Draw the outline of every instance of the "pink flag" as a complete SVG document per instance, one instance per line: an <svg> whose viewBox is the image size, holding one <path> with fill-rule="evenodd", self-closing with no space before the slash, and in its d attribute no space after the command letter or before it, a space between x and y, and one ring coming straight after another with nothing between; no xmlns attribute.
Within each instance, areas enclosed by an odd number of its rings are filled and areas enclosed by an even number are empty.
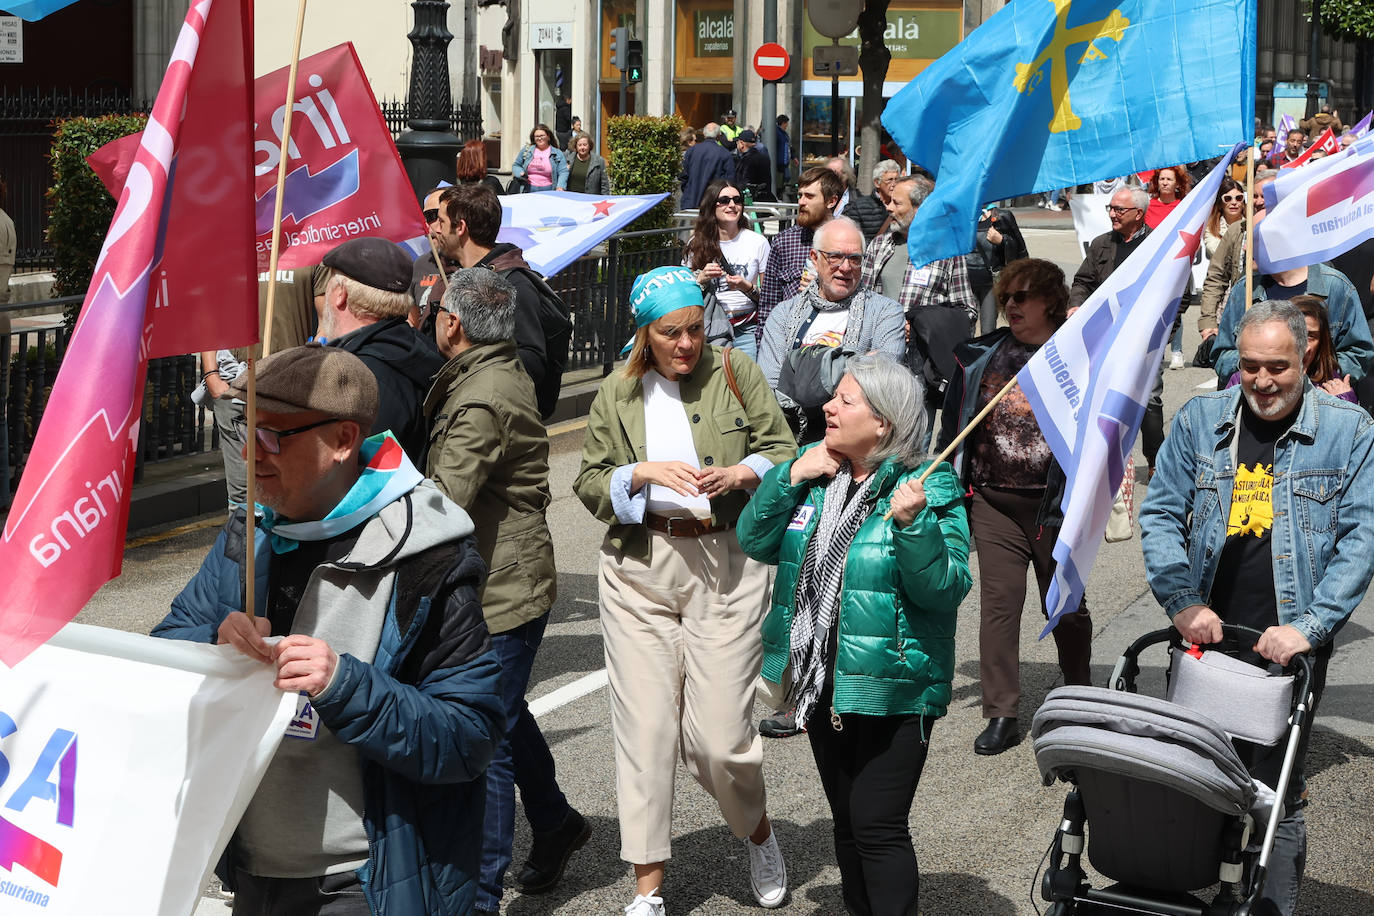
<svg viewBox="0 0 1374 916"><path fill-rule="evenodd" d="M287 268L316 264L330 249L354 237L376 236L400 243L423 238L427 231L421 208L352 46L348 42L299 61L283 203L280 267ZM268 270L288 67L255 80L255 155L257 254L259 272Z"/></svg>
<svg viewBox="0 0 1374 916"><path fill-rule="evenodd" d="M226 242L252 237L252 208L246 164L251 154L252 7L243 0L193 0L151 114L128 169L115 214L0 541L0 567L6 571L4 611L0 615L0 662L13 666L75 616L92 594L120 570L148 358L248 344L257 340L256 275L249 247Z"/></svg>

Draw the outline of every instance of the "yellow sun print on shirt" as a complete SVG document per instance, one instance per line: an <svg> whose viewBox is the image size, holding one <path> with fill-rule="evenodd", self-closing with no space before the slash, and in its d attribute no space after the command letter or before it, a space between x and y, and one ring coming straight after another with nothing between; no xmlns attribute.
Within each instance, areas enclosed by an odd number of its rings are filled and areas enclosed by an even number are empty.
<svg viewBox="0 0 1374 916"><path fill-rule="evenodd" d="M1256 463L1252 468L1242 464L1237 472L1233 487L1227 533L1228 537L1250 534L1261 537L1271 529L1273 524L1273 514L1271 496L1273 479L1271 465Z"/></svg>

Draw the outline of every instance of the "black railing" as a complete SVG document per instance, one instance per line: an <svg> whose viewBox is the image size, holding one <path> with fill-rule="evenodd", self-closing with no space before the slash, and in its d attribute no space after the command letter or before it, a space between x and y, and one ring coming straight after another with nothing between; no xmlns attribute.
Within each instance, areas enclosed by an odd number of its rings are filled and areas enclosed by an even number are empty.
<svg viewBox="0 0 1374 916"><path fill-rule="evenodd" d="M480 102L463 102L454 107L449 114L450 130L463 141L483 139L483 132ZM408 101L404 99L386 98L379 101L379 107L394 139L409 128L410 110Z"/></svg>
<svg viewBox="0 0 1374 916"><path fill-rule="evenodd" d="M47 205L45 194L52 181L49 157L56 120L80 116L98 116L149 110L147 101L134 99L126 92L112 91L98 92L34 88L0 88L0 171L9 192L2 206L15 222L17 239L16 270L48 270L54 266L52 252L46 241Z"/></svg>
<svg viewBox="0 0 1374 916"><path fill-rule="evenodd" d="M31 453L37 431L72 334L59 316L49 321L15 318L17 312L43 306L56 315L67 305L80 305L81 296L53 300L0 306L0 509L8 509ZM205 409L192 404L189 396L199 382L198 357L188 355L155 359L149 363L134 480L141 480L143 465L204 451L212 445L213 422Z"/></svg>

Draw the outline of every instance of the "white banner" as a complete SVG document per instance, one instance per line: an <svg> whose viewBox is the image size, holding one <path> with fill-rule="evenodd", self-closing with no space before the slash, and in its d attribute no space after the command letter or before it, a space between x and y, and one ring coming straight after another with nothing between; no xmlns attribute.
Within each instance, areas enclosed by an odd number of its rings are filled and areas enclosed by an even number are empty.
<svg viewBox="0 0 1374 916"><path fill-rule="evenodd" d="M272 686L273 668L246 658L231 648L162 639L72 623L10 670L0 667L0 915L69 914L73 916L186 916L194 910L203 887L273 755L295 708L295 697Z"/></svg>
<svg viewBox="0 0 1374 916"><path fill-rule="evenodd" d="M502 218L498 240L521 247L526 262L535 270L546 277L552 277L666 198L668 194L628 195L598 195L553 191L501 196Z"/></svg>
<svg viewBox="0 0 1374 916"><path fill-rule="evenodd" d="M1279 178L1264 189L1266 216L1257 226L1255 234L1255 259L1261 271L1270 274L1326 261L1354 247L1374 235L1374 137L1367 136L1337 155L1311 162L1301 168L1282 172Z"/></svg>

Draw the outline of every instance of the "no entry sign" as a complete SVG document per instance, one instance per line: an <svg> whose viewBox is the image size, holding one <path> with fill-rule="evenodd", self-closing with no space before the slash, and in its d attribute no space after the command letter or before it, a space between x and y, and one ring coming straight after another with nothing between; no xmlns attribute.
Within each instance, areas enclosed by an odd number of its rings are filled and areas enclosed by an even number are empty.
<svg viewBox="0 0 1374 916"><path fill-rule="evenodd" d="M774 43L767 43L760 46L755 53L753 59L753 65L755 70L762 79L769 81L781 80L786 74L789 68L790 60L788 53L781 45Z"/></svg>

